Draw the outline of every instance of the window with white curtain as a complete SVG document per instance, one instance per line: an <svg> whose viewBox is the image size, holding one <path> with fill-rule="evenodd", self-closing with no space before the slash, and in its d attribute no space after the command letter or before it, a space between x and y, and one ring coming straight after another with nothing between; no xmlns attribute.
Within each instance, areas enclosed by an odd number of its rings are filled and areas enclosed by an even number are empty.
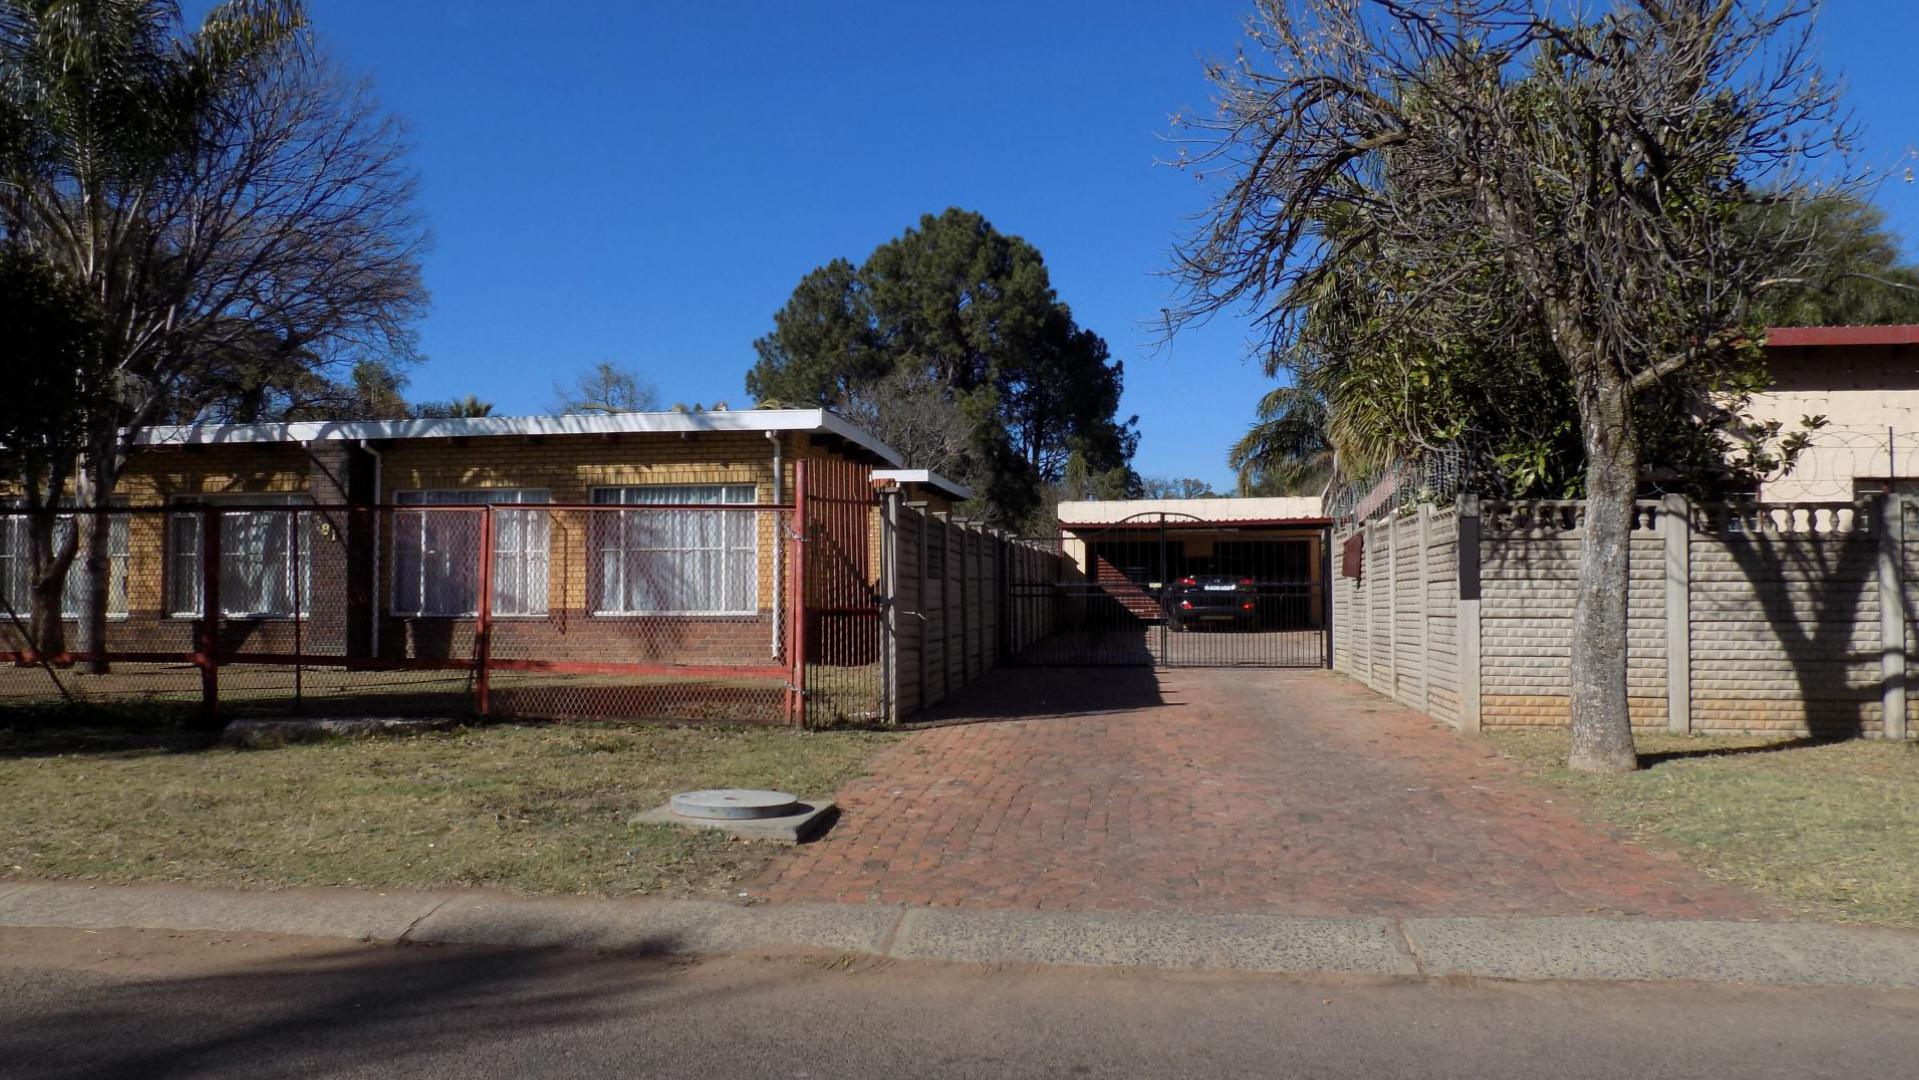
<svg viewBox="0 0 1919 1080"><path fill-rule="evenodd" d="M402 491L395 496L397 504L422 507L393 513L393 612L404 616L469 616L478 613L481 515L470 511L435 510L430 507L487 505L542 504L552 501L546 489L504 489ZM549 510L495 510L494 515L492 614L505 616L546 614L548 602Z"/></svg>
<svg viewBox="0 0 1919 1080"><path fill-rule="evenodd" d="M305 506L311 502L305 495L241 494L185 497L179 501L212 507L238 504L261 509L220 511L220 597L223 614L233 617L282 617L310 611L313 516L268 508ZM168 542L168 592L170 613L180 617L198 616L204 610L202 513L191 511L170 515Z"/></svg>
<svg viewBox="0 0 1919 1080"><path fill-rule="evenodd" d="M757 513L726 510L676 509L593 513L590 540L593 552L592 608L596 614L740 615L758 613L758 570ZM594 489L592 502L604 505L652 506L712 504L751 505L757 501L755 485L656 485Z"/></svg>
<svg viewBox="0 0 1919 1080"><path fill-rule="evenodd" d="M29 518L18 503L0 506L0 602L0 617L9 609L24 621L31 610L31 556L29 542ZM127 514L108 514L109 579L107 613L109 617L124 617L128 614L129 523ZM84 572L85 547L81 547L69 569L63 590L62 617L75 620L83 616L85 583ZM53 549L58 552L74 527L74 519L66 514L55 519Z"/></svg>

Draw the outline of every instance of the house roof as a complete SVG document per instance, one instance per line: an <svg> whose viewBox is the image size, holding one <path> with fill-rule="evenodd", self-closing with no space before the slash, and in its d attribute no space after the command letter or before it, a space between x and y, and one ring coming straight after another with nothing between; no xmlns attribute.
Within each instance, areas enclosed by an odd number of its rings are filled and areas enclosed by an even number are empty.
<svg viewBox="0 0 1919 1080"><path fill-rule="evenodd" d="M873 471L872 476L875 481L922 485L940 491L958 501L964 501L973 498L973 492L969 487L930 470L922 469L881 469Z"/></svg>
<svg viewBox="0 0 1919 1080"><path fill-rule="evenodd" d="M1319 496L1300 497L1161 499L1062 502L1057 510L1061 527L1129 524L1157 527L1163 514L1169 527L1191 527L1204 524L1258 525L1319 524L1325 521Z"/></svg>
<svg viewBox="0 0 1919 1080"><path fill-rule="evenodd" d="M136 444L150 446L453 438L627 434L688 434L709 432L807 431L836 436L867 450L888 464L899 465L899 454L870 433L826 409L755 409L711 412L651 412L587 415L458 418L385 421L332 421L237 425L205 424L151 427L137 434Z"/></svg>
<svg viewBox="0 0 1919 1080"><path fill-rule="evenodd" d="M1770 348L1871 346L1898 346L1919 344L1919 325L1876 325L1872 326L1814 326L1769 328L1765 345Z"/></svg>

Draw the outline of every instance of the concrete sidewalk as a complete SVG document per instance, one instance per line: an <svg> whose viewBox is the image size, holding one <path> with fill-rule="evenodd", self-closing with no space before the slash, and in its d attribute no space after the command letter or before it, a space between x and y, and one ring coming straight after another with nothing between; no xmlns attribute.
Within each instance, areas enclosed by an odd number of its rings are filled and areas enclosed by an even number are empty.
<svg viewBox="0 0 1919 1080"><path fill-rule="evenodd" d="M1424 977L1466 976L1510 980L1686 980L1754 984L1919 989L1919 932L1792 922L1691 921L1580 917L1414 918L982 911L916 907L815 904L739 905L715 901L511 897L477 891L427 892L334 890L242 891L159 885L100 885L0 880L0 927L129 928L295 934L387 942L546 947L700 955L777 948L960 963L1131 966L1159 969Z"/></svg>

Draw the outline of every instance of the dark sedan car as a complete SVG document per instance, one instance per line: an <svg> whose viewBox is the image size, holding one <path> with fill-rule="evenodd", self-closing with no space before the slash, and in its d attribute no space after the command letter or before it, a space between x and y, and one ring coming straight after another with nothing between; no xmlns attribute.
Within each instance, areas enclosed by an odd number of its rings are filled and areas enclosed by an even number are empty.
<svg viewBox="0 0 1919 1080"><path fill-rule="evenodd" d="M1190 574L1175 581L1169 591L1169 613L1175 630L1187 630L1199 626L1228 626L1238 629L1250 628L1256 623L1258 592L1254 577L1223 567L1215 567L1211 571Z"/></svg>

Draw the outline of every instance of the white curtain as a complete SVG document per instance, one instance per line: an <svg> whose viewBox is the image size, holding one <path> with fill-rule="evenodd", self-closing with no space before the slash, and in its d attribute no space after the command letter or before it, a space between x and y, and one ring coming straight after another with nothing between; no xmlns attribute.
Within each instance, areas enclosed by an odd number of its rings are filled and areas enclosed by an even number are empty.
<svg viewBox="0 0 1919 1080"><path fill-rule="evenodd" d="M462 616L477 613L481 516L474 512L424 509L396 512L394 520L393 608L399 614ZM493 614L536 615L547 611L549 512L543 509L494 512ZM537 504L550 501L549 493L540 489L402 491L396 498L400 504L429 506Z"/></svg>
<svg viewBox="0 0 1919 1080"><path fill-rule="evenodd" d="M678 509L594 514L592 532L596 561L594 609L606 613L753 614L758 610L758 573L757 514L739 511ZM749 485L665 485L596 489L593 501L600 504L642 506L715 504L750 505L756 502L756 488Z"/></svg>

